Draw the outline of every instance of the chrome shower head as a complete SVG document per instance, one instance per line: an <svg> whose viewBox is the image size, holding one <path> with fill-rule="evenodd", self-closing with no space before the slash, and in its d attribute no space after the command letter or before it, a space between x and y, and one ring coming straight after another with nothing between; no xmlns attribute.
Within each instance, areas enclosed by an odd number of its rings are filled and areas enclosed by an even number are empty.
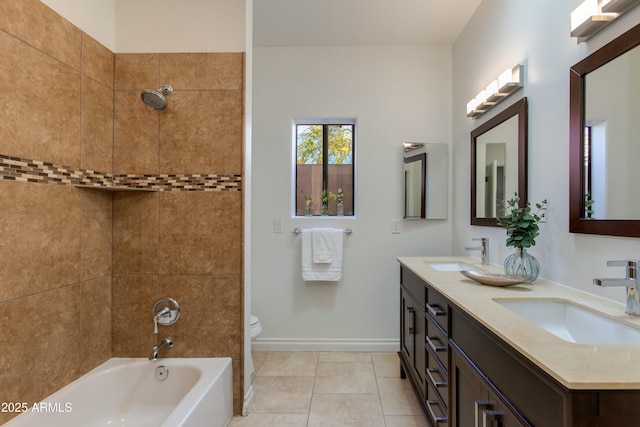
<svg viewBox="0 0 640 427"><path fill-rule="evenodd" d="M167 107L167 101L165 97L169 95L173 92L173 88L169 85L165 85L157 90L146 89L141 92L141 98L144 104L148 107L155 110L161 110Z"/></svg>

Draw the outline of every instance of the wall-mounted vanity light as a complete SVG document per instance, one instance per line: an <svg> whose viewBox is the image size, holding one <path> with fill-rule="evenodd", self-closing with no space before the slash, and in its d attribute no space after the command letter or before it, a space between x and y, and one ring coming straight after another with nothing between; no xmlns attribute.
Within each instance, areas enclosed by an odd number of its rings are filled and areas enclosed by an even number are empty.
<svg viewBox="0 0 640 427"><path fill-rule="evenodd" d="M500 102L523 85L523 65L519 64L512 68L508 68L502 73L474 98L467 103L467 116L475 118L483 114L495 105Z"/></svg>
<svg viewBox="0 0 640 427"><path fill-rule="evenodd" d="M602 0L601 6L602 12L607 13L614 13L623 14L634 6L640 3L640 0Z"/></svg>
<svg viewBox="0 0 640 427"><path fill-rule="evenodd" d="M638 4L640 4L640 0L584 0L571 14L571 37L576 37L578 43L585 41L602 29L619 16Z"/></svg>

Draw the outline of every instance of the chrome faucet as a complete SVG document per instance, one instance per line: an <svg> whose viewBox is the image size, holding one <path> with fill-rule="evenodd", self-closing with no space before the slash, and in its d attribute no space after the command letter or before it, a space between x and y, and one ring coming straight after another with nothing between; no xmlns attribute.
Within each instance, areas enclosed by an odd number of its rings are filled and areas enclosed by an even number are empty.
<svg viewBox="0 0 640 427"><path fill-rule="evenodd" d="M166 347L172 348L174 344L172 339L170 336L166 336L159 345L155 345L153 348L152 352L149 357L149 360L157 360L160 352L162 350Z"/></svg>
<svg viewBox="0 0 640 427"><path fill-rule="evenodd" d="M472 241L480 241L482 246L470 247L465 247L465 250L481 250L481 261L482 265L490 265L489 246L489 238L482 237L484 238L472 238Z"/></svg>
<svg viewBox="0 0 640 427"><path fill-rule="evenodd" d="M607 266L622 266L626 267L626 278L603 279L593 278L593 284L604 287L615 286L626 286L627 291L626 300L626 314L640 316L640 296L638 292L638 288L640 285L640 279L638 273L638 268L640 264L640 260L615 260L611 261L607 261Z"/></svg>

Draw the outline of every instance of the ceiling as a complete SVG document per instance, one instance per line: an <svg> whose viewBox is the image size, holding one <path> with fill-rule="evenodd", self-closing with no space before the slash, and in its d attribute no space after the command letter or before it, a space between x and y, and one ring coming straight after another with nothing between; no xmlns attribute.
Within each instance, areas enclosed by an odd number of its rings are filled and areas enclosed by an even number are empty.
<svg viewBox="0 0 640 427"><path fill-rule="evenodd" d="M452 45L482 0L281 0L254 0L253 9L253 25L254 46L335 46L358 45Z"/></svg>

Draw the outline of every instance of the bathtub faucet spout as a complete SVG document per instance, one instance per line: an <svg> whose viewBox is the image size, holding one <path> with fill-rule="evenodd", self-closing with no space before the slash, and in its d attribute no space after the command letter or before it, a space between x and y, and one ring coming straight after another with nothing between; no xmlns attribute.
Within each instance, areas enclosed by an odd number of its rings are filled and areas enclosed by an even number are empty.
<svg viewBox="0 0 640 427"><path fill-rule="evenodd" d="M159 345L154 346L151 353L149 357L149 360L157 360L159 355L160 351L164 349L165 347L172 348L174 344L172 339L170 336L166 336Z"/></svg>

